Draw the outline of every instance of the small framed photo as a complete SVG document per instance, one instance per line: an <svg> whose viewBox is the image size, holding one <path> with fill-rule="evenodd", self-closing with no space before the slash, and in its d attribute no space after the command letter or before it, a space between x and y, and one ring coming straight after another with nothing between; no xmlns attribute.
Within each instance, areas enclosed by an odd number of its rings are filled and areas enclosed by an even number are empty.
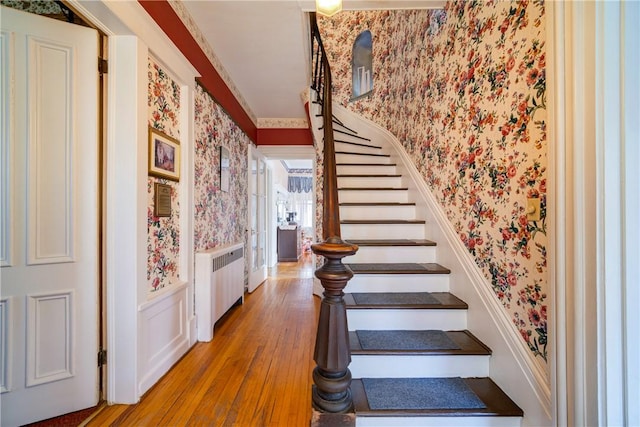
<svg viewBox="0 0 640 427"><path fill-rule="evenodd" d="M155 176L172 180L179 181L180 177L180 148L179 141L149 126L149 175Z"/></svg>
<svg viewBox="0 0 640 427"><path fill-rule="evenodd" d="M229 191L230 175L230 154L228 149L221 146L220 149L220 185L221 191L227 192Z"/></svg>

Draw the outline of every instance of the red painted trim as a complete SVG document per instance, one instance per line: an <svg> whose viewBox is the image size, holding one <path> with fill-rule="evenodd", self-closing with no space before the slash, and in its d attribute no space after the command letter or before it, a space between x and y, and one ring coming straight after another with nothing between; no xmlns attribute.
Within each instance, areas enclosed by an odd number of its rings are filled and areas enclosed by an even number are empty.
<svg viewBox="0 0 640 427"><path fill-rule="evenodd" d="M252 141L257 142L258 138L258 131L255 125L211 63L203 51L166 0L137 0L158 25L165 32L186 58L196 69L201 75L200 82L217 102L247 135Z"/></svg>
<svg viewBox="0 0 640 427"><path fill-rule="evenodd" d="M267 145L313 145L313 141L311 133L309 129L299 128L290 129L288 128L258 128L258 146Z"/></svg>

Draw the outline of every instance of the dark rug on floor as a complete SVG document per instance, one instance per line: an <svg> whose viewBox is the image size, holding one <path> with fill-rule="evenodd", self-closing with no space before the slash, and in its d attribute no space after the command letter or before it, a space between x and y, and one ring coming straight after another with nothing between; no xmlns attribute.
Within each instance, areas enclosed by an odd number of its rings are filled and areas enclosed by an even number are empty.
<svg viewBox="0 0 640 427"><path fill-rule="evenodd" d="M363 378L362 380L370 408L374 410L400 410L409 409L418 410L441 409L481 409L487 407L466 384L461 378Z"/></svg>
<svg viewBox="0 0 640 427"><path fill-rule="evenodd" d="M363 350L458 350L461 348L454 342L453 342L445 332L440 330L405 330L391 331L369 330L357 330L356 333Z"/></svg>
<svg viewBox="0 0 640 427"><path fill-rule="evenodd" d="M352 295L356 303L360 305L369 305L395 304L399 305L416 304L432 304L440 304L442 303L430 294L425 292L417 292L413 293L353 293Z"/></svg>

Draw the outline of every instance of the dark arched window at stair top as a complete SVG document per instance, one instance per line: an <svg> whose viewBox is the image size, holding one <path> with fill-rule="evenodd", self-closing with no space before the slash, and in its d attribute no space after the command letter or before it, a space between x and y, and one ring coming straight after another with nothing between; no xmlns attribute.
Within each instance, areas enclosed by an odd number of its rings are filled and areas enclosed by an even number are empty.
<svg viewBox="0 0 640 427"><path fill-rule="evenodd" d="M354 42L352 50L352 80L353 90L352 101L367 95L373 91L372 47L372 36L370 30L365 30L357 36Z"/></svg>

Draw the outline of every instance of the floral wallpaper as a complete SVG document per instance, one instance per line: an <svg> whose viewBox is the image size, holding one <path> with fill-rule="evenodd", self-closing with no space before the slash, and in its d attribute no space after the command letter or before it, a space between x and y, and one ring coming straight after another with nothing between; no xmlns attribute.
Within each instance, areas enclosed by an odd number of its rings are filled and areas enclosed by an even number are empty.
<svg viewBox="0 0 640 427"><path fill-rule="evenodd" d="M484 273L489 284L520 332L522 338L541 365L547 366L547 272L546 201L547 157L544 1L467 1L455 0L447 3L444 11L411 10L342 12L331 18L320 17L319 26L331 61L334 89L334 100L389 129L401 142L445 212L467 249ZM374 93L350 104L351 84L350 50L356 36L368 28L373 37ZM527 222L525 211L527 197L539 198L541 202L541 221Z"/></svg>
<svg viewBox="0 0 640 427"><path fill-rule="evenodd" d="M180 249L180 223L179 182L149 176L147 190L148 197L147 226L148 230L147 243L147 279L151 293L179 280L178 262ZM170 136L179 140L180 87L149 57L148 66L148 122L150 126ZM154 212L154 186L156 182L171 185L172 213L170 217L155 217Z"/></svg>
<svg viewBox="0 0 640 427"><path fill-rule="evenodd" d="M246 235L248 192L247 183L248 147L251 142L247 135L235 124L223 110L201 86L197 86L195 93L195 180L194 197L195 204L194 233L194 251L206 250L221 245L243 241L247 247ZM226 147L230 153L230 183L228 192L220 191L220 146ZM245 273L248 272L248 258L245 256Z"/></svg>
<svg viewBox="0 0 640 427"><path fill-rule="evenodd" d="M1 0L0 4L12 8L22 10L26 12L44 15L54 15L61 14L62 10L60 6L52 0Z"/></svg>

